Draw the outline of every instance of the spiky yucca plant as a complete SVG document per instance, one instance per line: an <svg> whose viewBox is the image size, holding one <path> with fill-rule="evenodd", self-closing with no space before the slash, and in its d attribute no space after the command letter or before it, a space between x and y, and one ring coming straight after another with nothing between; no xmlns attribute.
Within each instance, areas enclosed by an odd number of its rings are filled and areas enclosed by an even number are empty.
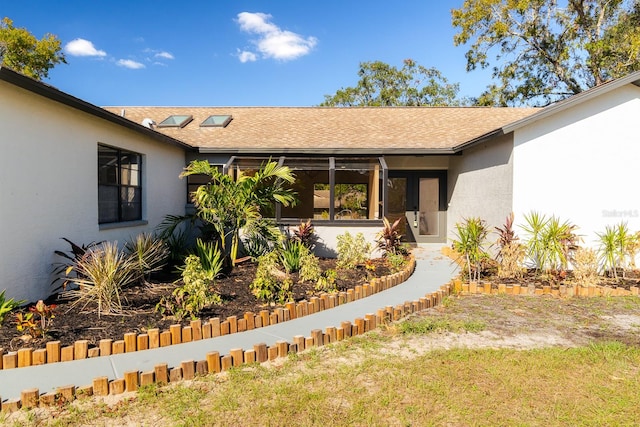
<svg viewBox="0 0 640 427"><path fill-rule="evenodd" d="M73 305L81 305L85 308L89 303L97 302L98 315L120 312L122 308L121 292L123 288L136 280L138 276L138 265L134 259L118 249L117 243L105 242L89 251L76 262L75 267L78 277L69 279L79 287L68 292L71 296L77 298Z"/></svg>
<svg viewBox="0 0 640 427"><path fill-rule="evenodd" d="M470 281L479 281L482 270L482 262L487 259L488 255L484 247L487 237L489 231L485 221L479 218L473 217L464 219L462 223L456 223L456 238L453 242L453 248L461 255L463 262L463 266L467 274Z"/></svg>
<svg viewBox="0 0 640 427"><path fill-rule="evenodd" d="M137 268L140 279L146 280L151 273L160 270L166 263L169 257L169 249L164 241L148 233L141 233L133 240L125 243L125 250L137 264Z"/></svg>
<svg viewBox="0 0 640 427"><path fill-rule="evenodd" d="M555 216L547 217L534 211L524 216L526 224L522 226L523 230L528 234L528 239L526 245L526 255L532 263L535 269L547 272L554 270L566 270L568 265L571 260L572 253L577 249L579 238L575 232L577 228L576 226L567 221L562 222Z"/></svg>
<svg viewBox="0 0 640 427"><path fill-rule="evenodd" d="M600 246L599 251L600 255L600 259L605 270L611 272L614 278L618 279L618 270L622 271L623 279L625 276L625 270L627 265L627 261L633 256L635 257L634 249L635 245L636 234L630 232L626 223L622 222L614 226L606 226L604 233L597 233L600 240Z"/></svg>

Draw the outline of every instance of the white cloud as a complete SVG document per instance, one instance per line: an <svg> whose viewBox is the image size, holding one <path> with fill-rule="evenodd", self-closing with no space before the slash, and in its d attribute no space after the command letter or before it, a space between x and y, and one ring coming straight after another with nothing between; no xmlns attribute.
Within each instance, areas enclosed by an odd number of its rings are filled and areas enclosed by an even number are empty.
<svg viewBox="0 0 640 427"><path fill-rule="evenodd" d="M240 29L248 33L257 35L258 39L252 40L258 51L265 58L272 58L280 60L292 60L307 54L317 45L317 38L311 36L305 37L296 33L281 29L270 21L272 16L268 14L260 13L241 12L237 16ZM247 62L251 56L251 52L244 51L239 56L241 62ZM252 58L256 58L255 53Z"/></svg>
<svg viewBox="0 0 640 427"><path fill-rule="evenodd" d="M162 51L157 53L153 56L156 58L168 59L170 60L174 59L174 57L171 53L164 51Z"/></svg>
<svg viewBox="0 0 640 427"><path fill-rule="evenodd" d="M119 67L120 66L131 69L138 69L145 68L145 65L139 62L127 59L121 59L116 62L116 63Z"/></svg>
<svg viewBox="0 0 640 427"><path fill-rule="evenodd" d="M240 51L239 49L237 50L238 54L237 55L240 61L240 62L244 63L249 62L253 62L257 60L257 56L255 53L248 51Z"/></svg>
<svg viewBox="0 0 640 427"><path fill-rule="evenodd" d="M85 40L86 39L77 38L66 44L64 49L66 53L72 56L92 56L103 57L107 55L105 51L96 49L91 41Z"/></svg>

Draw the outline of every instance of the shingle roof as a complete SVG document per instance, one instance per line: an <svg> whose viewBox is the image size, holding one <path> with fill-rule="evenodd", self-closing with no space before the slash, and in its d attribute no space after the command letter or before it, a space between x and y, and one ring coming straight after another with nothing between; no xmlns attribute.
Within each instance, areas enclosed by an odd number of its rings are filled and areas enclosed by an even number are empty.
<svg viewBox="0 0 640 427"><path fill-rule="evenodd" d="M237 153L290 152L364 152L387 154L414 152L446 151L535 113L539 109L531 108L443 107L357 107L343 108L321 107L105 107L109 111L119 114L124 110L127 119L140 123L147 117L158 123L171 115L193 115L193 120L183 128L156 128L157 131L204 151ZM199 127L209 115L231 115L234 119L225 127Z"/></svg>

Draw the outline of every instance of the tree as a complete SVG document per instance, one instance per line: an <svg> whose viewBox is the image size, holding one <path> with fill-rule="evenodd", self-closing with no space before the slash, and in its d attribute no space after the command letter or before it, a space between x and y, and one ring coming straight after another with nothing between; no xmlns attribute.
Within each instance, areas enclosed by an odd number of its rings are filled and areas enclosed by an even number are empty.
<svg viewBox="0 0 640 427"><path fill-rule="evenodd" d="M580 92L614 78L620 77L640 68L640 4L635 0L632 5L629 0L511 0L465 0L462 8L452 10L452 23L459 31L454 37L455 45L472 44L466 54L468 71L489 66L489 55L494 54L498 64L493 67L493 76L496 81L477 100L477 104L488 105L546 104Z"/></svg>
<svg viewBox="0 0 640 427"><path fill-rule="evenodd" d="M295 179L290 169L286 166L279 166L277 162L268 162L263 165L252 175L242 174L236 179L229 175L223 173L203 159L203 161L192 161L180 177L196 174L204 174L211 178L209 183L198 188L194 193L193 199L199 217L206 222L212 224L220 239L220 246L225 255L230 257L232 265L236 262L240 238L240 231L259 219L277 203L288 206L296 203L295 193L284 185L293 183Z"/></svg>
<svg viewBox="0 0 640 427"><path fill-rule="evenodd" d="M368 62L361 62L358 74L360 79L355 87L349 87L338 90L333 96L325 95L325 101L320 105L325 106L414 106L429 105L436 106L461 104L456 98L459 88L459 84L450 84L437 69L424 67L407 58L400 69L380 61Z"/></svg>
<svg viewBox="0 0 640 427"><path fill-rule="evenodd" d="M59 63L66 63L65 57L61 50L61 42L57 37L51 34L46 34L43 38L39 40L24 28L17 28L13 26L13 21L5 16L0 23L0 64L38 80L48 77L49 70Z"/></svg>

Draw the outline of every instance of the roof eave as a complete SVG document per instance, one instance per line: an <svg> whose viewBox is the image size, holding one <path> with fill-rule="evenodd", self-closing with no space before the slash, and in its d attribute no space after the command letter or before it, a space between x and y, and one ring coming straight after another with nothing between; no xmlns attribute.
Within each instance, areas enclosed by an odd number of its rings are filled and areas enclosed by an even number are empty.
<svg viewBox="0 0 640 427"><path fill-rule="evenodd" d="M360 149L336 148L239 148L235 149L207 147L199 147L198 152L202 154L220 154L243 155L273 155L276 153L286 155L331 155L346 156L350 155L365 156L396 155L452 155L456 153L452 148L420 148L416 149L406 148Z"/></svg>
<svg viewBox="0 0 640 427"><path fill-rule="evenodd" d="M619 78L592 88L550 105L546 107L534 114L506 125L502 127L502 131L506 134L531 124L539 120L550 116L592 99L603 94L624 86L628 84L632 84L640 87L640 70L623 77Z"/></svg>
<svg viewBox="0 0 640 427"><path fill-rule="evenodd" d="M158 141L179 147L190 151L195 149L192 146L129 120L59 90L49 85L30 78L8 68L0 66L0 80L5 81L23 89L89 114L148 136Z"/></svg>
<svg viewBox="0 0 640 427"><path fill-rule="evenodd" d="M471 148L474 146L505 134L502 127L494 130L472 139L468 141L453 147L452 151L456 153L461 153L463 150Z"/></svg>

